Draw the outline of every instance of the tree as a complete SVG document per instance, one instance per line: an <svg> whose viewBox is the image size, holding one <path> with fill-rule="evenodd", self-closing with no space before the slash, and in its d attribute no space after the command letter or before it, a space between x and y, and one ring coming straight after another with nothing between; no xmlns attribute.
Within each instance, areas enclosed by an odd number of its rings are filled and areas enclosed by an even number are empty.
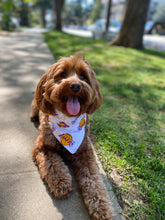
<svg viewBox="0 0 165 220"><path fill-rule="evenodd" d="M87 14L86 8L83 8L82 5L82 0L77 0L75 1L69 2L65 4L63 15L63 19L65 23L66 24L70 24L83 25L84 18Z"/></svg>
<svg viewBox="0 0 165 220"><path fill-rule="evenodd" d="M78 20L78 22L81 26L83 23L83 13L82 9L81 0L77 0L76 4L74 5L76 5L74 13L75 16Z"/></svg>
<svg viewBox="0 0 165 220"><path fill-rule="evenodd" d="M28 3L26 1L28 0L2 0L0 4L0 12L2 15L2 19L0 22L0 27L1 25L2 29L9 30L14 30L12 29L16 28L16 24L13 22L13 18L19 18L19 22L21 25L28 26L30 25L29 19L29 15L30 11L29 8L30 8Z"/></svg>
<svg viewBox="0 0 165 220"><path fill-rule="evenodd" d="M95 0L95 1L91 14L90 18L92 22L94 22L101 17L102 7L101 0Z"/></svg>
<svg viewBox="0 0 165 220"><path fill-rule="evenodd" d="M159 4L157 8L155 14L154 12L153 20L156 22L165 23L165 2L163 2Z"/></svg>
<svg viewBox="0 0 165 220"><path fill-rule="evenodd" d="M14 4L12 0L8 0L4 1L4 0L1 3L1 10L0 10L2 13L2 21L0 23L2 29L6 30L10 30L11 28L11 19L12 13L14 6Z"/></svg>
<svg viewBox="0 0 165 220"><path fill-rule="evenodd" d="M20 18L20 25L25 26L30 26L29 15L29 8L28 3L24 0L20 0L20 4L19 2L20 6L20 11L19 9Z"/></svg>
<svg viewBox="0 0 165 220"><path fill-rule="evenodd" d="M53 7L55 12L56 18L56 24L55 29L61 31L62 29L62 20L61 22L62 15L62 11L64 6L65 0L53 0Z"/></svg>
<svg viewBox="0 0 165 220"><path fill-rule="evenodd" d="M72 2L68 2L70 3L65 4L63 15L64 16L62 16L65 23L66 24L75 24L75 19L73 17L74 3Z"/></svg>
<svg viewBox="0 0 165 220"><path fill-rule="evenodd" d="M106 40L107 38L107 36L109 27L109 23L111 14L111 10L112 0L108 0L108 6L107 10L106 23L105 37Z"/></svg>
<svg viewBox="0 0 165 220"><path fill-rule="evenodd" d="M143 40L144 26L146 21L150 0L127 0L126 2L126 6L125 13L122 25L119 33L116 37L112 42L111 45L115 45L119 46L130 47L138 49L142 49L143 47Z"/></svg>
<svg viewBox="0 0 165 220"><path fill-rule="evenodd" d="M51 0L36 0L35 7L38 7L40 10L41 14L41 18L43 27L46 27L46 21L45 17L46 13L46 10L52 7L51 4Z"/></svg>

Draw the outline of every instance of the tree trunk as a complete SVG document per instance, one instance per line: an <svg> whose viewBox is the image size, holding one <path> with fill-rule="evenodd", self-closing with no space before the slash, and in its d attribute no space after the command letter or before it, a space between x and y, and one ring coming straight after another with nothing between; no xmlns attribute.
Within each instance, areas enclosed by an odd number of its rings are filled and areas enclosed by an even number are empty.
<svg viewBox="0 0 165 220"><path fill-rule="evenodd" d="M29 28L30 24L29 17L28 18L29 12L29 8L27 3L23 0L21 0L21 4L20 17L20 25L23 26L28 26Z"/></svg>
<svg viewBox="0 0 165 220"><path fill-rule="evenodd" d="M42 23L43 27L46 27L46 21L45 16L46 12L45 8L42 8L41 11L41 15Z"/></svg>
<svg viewBox="0 0 165 220"><path fill-rule="evenodd" d="M116 37L112 42L111 45L115 45L119 46L130 47L138 49L142 49L143 47L143 41L144 27L146 20L149 6L150 0L127 0L126 2L126 6L125 13L122 25L119 33Z"/></svg>
<svg viewBox="0 0 165 220"><path fill-rule="evenodd" d="M106 20L106 26L105 30L106 28L105 33L105 39L107 39L107 38L109 27L110 18L111 14L111 10L112 0L109 0L108 3L107 13Z"/></svg>
<svg viewBox="0 0 165 220"><path fill-rule="evenodd" d="M56 24L55 29L61 31L62 30L62 26L61 17L63 8L65 1L66 0L53 0L54 2L54 9L56 16Z"/></svg>

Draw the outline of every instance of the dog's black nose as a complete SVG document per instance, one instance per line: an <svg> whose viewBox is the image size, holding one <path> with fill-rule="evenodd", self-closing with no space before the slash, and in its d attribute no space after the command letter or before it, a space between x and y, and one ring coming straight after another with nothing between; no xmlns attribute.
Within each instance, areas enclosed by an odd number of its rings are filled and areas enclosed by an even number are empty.
<svg viewBox="0 0 165 220"><path fill-rule="evenodd" d="M71 90L76 93L76 92L80 91L81 87L80 83L71 83L70 86Z"/></svg>

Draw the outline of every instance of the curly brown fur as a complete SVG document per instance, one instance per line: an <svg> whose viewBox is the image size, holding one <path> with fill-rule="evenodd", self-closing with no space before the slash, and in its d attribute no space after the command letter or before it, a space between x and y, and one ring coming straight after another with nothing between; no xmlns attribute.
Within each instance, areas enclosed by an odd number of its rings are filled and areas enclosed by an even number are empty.
<svg viewBox="0 0 165 220"><path fill-rule="evenodd" d="M99 108L102 102L102 96L100 92L98 83L94 72L87 61L78 54L77 55L68 57L61 58L58 62L51 66L49 70L43 75L37 87L34 99L31 106L32 110L31 116L31 120L34 120L39 114L40 124L39 128L40 134L35 143L32 154L34 162L38 167L41 177L47 184L54 197L60 199L68 197L72 190L72 179L68 169L60 155L63 154L71 163L78 185L83 197L84 203L88 210L89 214L93 220L110 220L112 216L112 211L107 192L100 176L98 170L92 148L89 139L89 115ZM54 109L56 109L69 117L72 116L66 107L68 98L74 96L80 104L80 108L76 115L77 116L87 112L87 121L85 129L85 136L80 146L75 154L70 153L60 144L51 131L48 121L49 115L54 115Z"/></svg>

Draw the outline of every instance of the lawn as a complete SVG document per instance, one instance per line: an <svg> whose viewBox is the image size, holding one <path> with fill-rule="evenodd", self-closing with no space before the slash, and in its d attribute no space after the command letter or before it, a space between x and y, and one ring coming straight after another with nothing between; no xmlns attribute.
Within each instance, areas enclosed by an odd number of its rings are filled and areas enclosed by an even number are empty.
<svg viewBox="0 0 165 220"><path fill-rule="evenodd" d="M48 33L44 33L44 37L56 60L62 56L67 56L81 50L95 71L100 84L103 97L103 103L100 109L91 116L91 136L94 141L97 153L117 196L118 200L124 211L124 215L131 219L165 219L165 124L165 53L147 49L142 51L128 48L116 47L109 46L108 42L100 40L96 40L69 35L62 33L53 31Z"/></svg>

